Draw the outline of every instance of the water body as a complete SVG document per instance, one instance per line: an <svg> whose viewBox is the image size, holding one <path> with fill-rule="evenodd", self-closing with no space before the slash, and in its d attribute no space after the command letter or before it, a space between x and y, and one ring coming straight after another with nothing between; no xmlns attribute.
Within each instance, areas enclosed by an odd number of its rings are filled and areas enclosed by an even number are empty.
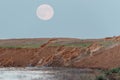
<svg viewBox="0 0 120 80"><path fill-rule="evenodd" d="M0 80L95 80L95 76L94 71L93 71L89 69L81 69L65 68L53 68L51 67L47 68L49 67L36 68L32 68L28 67L30 68L26 67L28 68L0 68Z"/></svg>

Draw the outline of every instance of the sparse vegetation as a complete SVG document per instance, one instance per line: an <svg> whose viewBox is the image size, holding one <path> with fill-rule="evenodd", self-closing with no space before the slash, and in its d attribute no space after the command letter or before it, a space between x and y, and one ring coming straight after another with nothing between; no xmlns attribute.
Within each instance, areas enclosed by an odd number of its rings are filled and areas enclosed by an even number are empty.
<svg viewBox="0 0 120 80"><path fill-rule="evenodd" d="M120 67L116 68L115 68L108 70L101 71L103 72L101 73L102 75L96 77L96 80L120 80Z"/></svg>
<svg viewBox="0 0 120 80"><path fill-rule="evenodd" d="M30 44L28 45L22 45L21 48L38 48L43 44Z"/></svg>
<svg viewBox="0 0 120 80"><path fill-rule="evenodd" d="M120 42L112 41L101 41L100 44L101 45L105 47L107 47L117 43L118 43Z"/></svg>
<svg viewBox="0 0 120 80"><path fill-rule="evenodd" d="M76 47L87 47L91 45L93 43L89 42L85 42L87 43L79 43L73 44L75 43L71 44L67 44L64 46Z"/></svg>
<svg viewBox="0 0 120 80"><path fill-rule="evenodd" d="M6 48L10 49L19 48L23 48L19 46L0 46L0 48Z"/></svg>
<svg viewBox="0 0 120 80"><path fill-rule="evenodd" d="M18 45L9 45L7 46L8 45L3 46L5 45L1 46L0 47L1 48L38 48L43 44L37 43L39 44L30 44Z"/></svg>
<svg viewBox="0 0 120 80"><path fill-rule="evenodd" d="M64 44L64 46L69 47L81 47L85 48L91 45L93 43L91 42L80 42L76 43L70 43ZM55 43L56 44L52 44L49 46L61 46L63 44L59 44Z"/></svg>
<svg viewBox="0 0 120 80"><path fill-rule="evenodd" d="M118 68L114 68L110 70L104 71L104 72L106 76L110 75L114 73L119 73L120 75L120 67Z"/></svg>
<svg viewBox="0 0 120 80"><path fill-rule="evenodd" d="M97 76L96 79L97 80L107 80L105 76L103 75L99 75L101 76Z"/></svg>

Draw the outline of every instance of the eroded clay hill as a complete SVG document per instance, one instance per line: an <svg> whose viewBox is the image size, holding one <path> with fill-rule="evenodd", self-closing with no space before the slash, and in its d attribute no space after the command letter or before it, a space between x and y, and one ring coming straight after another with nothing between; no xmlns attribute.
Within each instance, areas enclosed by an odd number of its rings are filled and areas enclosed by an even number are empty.
<svg viewBox="0 0 120 80"><path fill-rule="evenodd" d="M89 68L107 68L105 69L110 68L120 67L120 45L119 45L117 46L116 46L112 48L106 49L100 52L99 52L92 56L90 56L86 58L79 61L76 61L74 64L74 66L78 67Z"/></svg>
<svg viewBox="0 0 120 80"><path fill-rule="evenodd" d="M68 67L87 68L108 68L119 67L120 65L120 38L119 36L117 37L110 37L103 39L94 39L84 40L76 39L70 38L72 39L64 38L56 38L48 39L50 38L42 39L29 39L31 40L27 42L27 39L19 41L20 40L2 40L2 43L0 40L0 67L30 67L39 66L37 67L44 66L63 67ZM37 43L41 46L38 47L34 47ZM16 47L10 47L10 45L13 46L18 46L20 47L14 48ZM19 46L20 43L23 44ZM5 47L8 46L9 44L9 47ZM13 43L14 41L15 43L15 44ZM27 46L29 47L24 47Z"/></svg>

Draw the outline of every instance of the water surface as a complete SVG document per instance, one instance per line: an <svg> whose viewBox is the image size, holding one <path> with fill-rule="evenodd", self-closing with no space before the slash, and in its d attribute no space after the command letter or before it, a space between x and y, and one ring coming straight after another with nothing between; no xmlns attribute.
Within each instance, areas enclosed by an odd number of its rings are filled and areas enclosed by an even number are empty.
<svg viewBox="0 0 120 80"><path fill-rule="evenodd" d="M94 72L92 70L88 69L81 69L65 68L54 68L50 67L52 68L48 67L50 68L46 67L41 67L43 68L0 68L0 80L94 80L95 78Z"/></svg>

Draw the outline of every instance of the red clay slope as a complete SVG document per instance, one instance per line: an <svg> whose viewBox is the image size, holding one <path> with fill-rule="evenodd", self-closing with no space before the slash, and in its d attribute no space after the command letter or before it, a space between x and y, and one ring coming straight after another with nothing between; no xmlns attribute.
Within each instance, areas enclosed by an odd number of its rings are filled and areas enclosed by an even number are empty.
<svg viewBox="0 0 120 80"><path fill-rule="evenodd" d="M81 53L81 49L77 48L75 48L63 47L61 51L59 47L45 47L44 49L40 50L39 48L33 49L25 49L27 48L23 49L22 48L20 49L21 48L15 49L6 49L0 48L0 67L21 67L36 66L55 66L59 67L61 66L65 66L67 65L67 61L68 62L72 59L76 57Z"/></svg>
<svg viewBox="0 0 120 80"><path fill-rule="evenodd" d="M86 48L76 47L67 47L63 45L59 46L50 46L48 45L52 44L57 41L62 41L59 39L57 39L53 38L55 39L50 39L45 43L40 46L42 47L36 48L0 48L0 67L20 67L37 66L48 66L65 67L69 67L86 68L108 68L106 69L110 68L119 67L120 65L120 45L118 44L113 46L113 45L106 48L100 45L98 41L96 41L91 45ZM69 40L68 38L67 40ZM111 41L111 38L110 39Z"/></svg>
<svg viewBox="0 0 120 80"><path fill-rule="evenodd" d="M74 64L75 67L92 68L109 68L120 67L120 45L116 46L112 48L107 49L97 53L95 55L91 56L90 56L79 61L76 61Z"/></svg>

